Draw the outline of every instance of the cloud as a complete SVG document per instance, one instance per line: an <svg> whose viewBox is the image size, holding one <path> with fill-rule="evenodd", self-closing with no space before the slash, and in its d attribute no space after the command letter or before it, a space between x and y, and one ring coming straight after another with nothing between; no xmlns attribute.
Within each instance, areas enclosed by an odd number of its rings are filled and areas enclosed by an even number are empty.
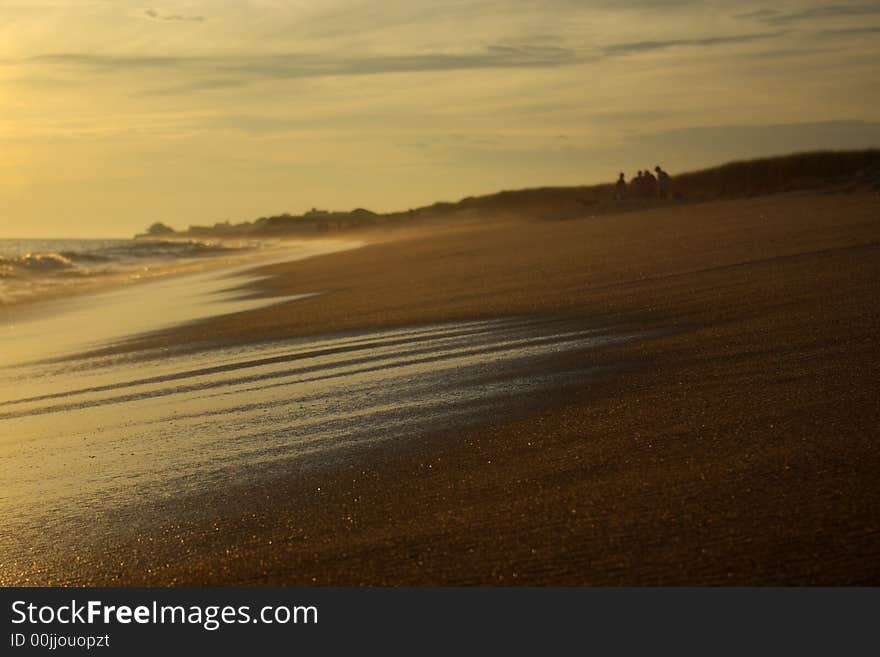
<svg viewBox="0 0 880 657"><path fill-rule="evenodd" d="M153 89L147 92L138 94L140 96L169 96L194 92L207 91L215 91L240 87L246 83L242 80L237 78L209 78L205 79L198 79L182 84L174 86L170 86L159 89Z"/></svg>
<svg viewBox="0 0 880 657"><path fill-rule="evenodd" d="M587 118L593 122L601 124L613 124L628 123L641 124L645 122L661 120L683 116L689 113L683 110L661 110L637 110L594 112L587 115Z"/></svg>
<svg viewBox="0 0 880 657"><path fill-rule="evenodd" d="M761 20L766 21L774 18L781 14L780 11L772 9L760 9L733 15L735 18L749 20Z"/></svg>
<svg viewBox="0 0 880 657"><path fill-rule="evenodd" d="M205 17L200 15L163 14L153 8L147 9L143 12L148 19L158 21L168 21L197 22L201 22L205 20Z"/></svg>
<svg viewBox="0 0 880 657"><path fill-rule="evenodd" d="M603 48L603 53L607 55L621 55L665 49L675 47L706 47L746 43L776 38L785 34L785 32L779 32L735 35L698 38L676 39L649 41L643 41L613 44Z"/></svg>
<svg viewBox="0 0 880 657"><path fill-rule="evenodd" d="M794 48L780 48L770 49L738 54L737 58L741 60L763 60L765 63L771 60L783 60L787 58L792 58L804 60L819 55L826 55L844 52L844 48L818 48L812 45L808 47Z"/></svg>
<svg viewBox="0 0 880 657"><path fill-rule="evenodd" d="M678 47L704 48L747 43L777 38L785 32L764 33L616 43L591 49L573 49L554 45L497 43L478 50L456 53L436 52L401 54L353 54L290 53L271 55L167 56L97 54L87 53L60 53L31 57L29 62L79 68L100 73L123 73L133 70L151 71L177 81L187 75L191 78L183 83L154 90L148 93L166 94L227 88L261 80L277 80L335 76L355 76L397 73L418 73L488 69L544 69L575 65L612 57Z"/></svg>
<svg viewBox="0 0 880 657"><path fill-rule="evenodd" d="M852 36L862 34L871 34L880 33L880 26L870 26L866 27L855 27L851 28L829 29L819 31L819 34L825 36Z"/></svg>
<svg viewBox="0 0 880 657"><path fill-rule="evenodd" d="M472 69L557 67L583 61L575 52L563 48L531 47L515 47L496 44L481 51L455 54L437 53L391 55L332 56L309 53L294 53L261 56L257 55L198 57L111 55L76 53L62 53L32 57L30 62L75 67L103 73L122 73L133 70L154 70L157 74L188 73L197 79L179 91L227 87L263 79L273 80L328 76L352 76L393 73L451 71Z"/></svg>
<svg viewBox="0 0 880 657"><path fill-rule="evenodd" d="M183 65L193 61L193 58L168 56L124 56L102 55L83 53L53 53L55 54L39 55L29 58L29 62L72 66L84 68L125 71L130 69L153 68L169 68Z"/></svg>
<svg viewBox="0 0 880 657"><path fill-rule="evenodd" d="M752 20L757 20L766 24L781 26L807 21L814 20L880 15L880 2L870 2L872 3L848 4L827 4L794 11L783 11L772 9L763 9L734 15L736 18Z"/></svg>

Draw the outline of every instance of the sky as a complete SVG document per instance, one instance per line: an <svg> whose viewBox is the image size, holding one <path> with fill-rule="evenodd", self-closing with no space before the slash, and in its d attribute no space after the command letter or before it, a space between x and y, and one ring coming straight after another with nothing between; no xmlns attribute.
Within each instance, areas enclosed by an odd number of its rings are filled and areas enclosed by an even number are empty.
<svg viewBox="0 0 880 657"><path fill-rule="evenodd" d="M625 0L212 0L131 2L127 0L0 0L0 238L130 236L158 220L178 228L317 208L392 211L506 189L599 183L659 164L672 173L750 157L817 149L880 146L880 2Z"/></svg>

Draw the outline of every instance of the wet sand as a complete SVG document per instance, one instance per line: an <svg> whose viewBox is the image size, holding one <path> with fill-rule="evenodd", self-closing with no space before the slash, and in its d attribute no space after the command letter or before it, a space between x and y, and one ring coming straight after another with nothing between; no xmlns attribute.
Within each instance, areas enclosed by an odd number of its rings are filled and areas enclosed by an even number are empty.
<svg viewBox="0 0 880 657"><path fill-rule="evenodd" d="M880 261L880 199L875 195L803 194L689 205L559 221L515 221L399 233L361 249L267 268L256 295L322 294L180 327L105 350L102 357L136 363L146 350L197 359L206 349L245 350L255 343L281 345L293 340L363 339L363 332L425 330L425 326L490 320L551 326L551 334L638 336L549 352L476 377L482 387L500 382L501 393L462 424L415 405L394 440L383 440L385 425L330 458L299 455L253 477L224 476L215 484L101 505L75 521L63 506L3 542L17 547L0 567L4 583L202 584L880 584L880 463L877 356ZM365 409L376 405L369 378L361 391ZM510 381L543 381L514 394ZM199 389L188 405L198 411L207 394ZM409 400L397 394L389 400L390 408ZM549 334L529 329L529 341ZM269 394L260 380L255 395Z"/></svg>

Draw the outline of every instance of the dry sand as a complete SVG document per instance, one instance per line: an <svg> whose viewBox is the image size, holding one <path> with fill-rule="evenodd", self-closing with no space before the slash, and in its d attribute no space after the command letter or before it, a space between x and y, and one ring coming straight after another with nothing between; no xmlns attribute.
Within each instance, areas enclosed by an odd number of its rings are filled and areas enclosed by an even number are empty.
<svg viewBox="0 0 880 657"><path fill-rule="evenodd" d="M622 365L616 373L568 392L538 398L526 417L487 417L485 427L452 435L439 423L432 437L363 450L334 468L294 474L263 487L207 493L160 510L165 520L146 530L119 531L88 554L62 555L50 581L99 584L307 584L334 585L386 584L880 584L880 474L878 352L880 257L880 196L797 194L671 207L559 221L515 221L400 232L360 250L270 267L260 294L331 293L205 322L133 344L130 348L187 343L195 347L435 321L523 315L574 318L588 326L616 324L657 333L649 339L582 354L578 365Z"/></svg>

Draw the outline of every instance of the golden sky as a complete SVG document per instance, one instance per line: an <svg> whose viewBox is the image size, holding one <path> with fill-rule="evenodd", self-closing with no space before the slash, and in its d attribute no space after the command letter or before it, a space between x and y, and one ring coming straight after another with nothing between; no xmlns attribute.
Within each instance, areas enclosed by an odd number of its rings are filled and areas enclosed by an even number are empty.
<svg viewBox="0 0 880 657"><path fill-rule="evenodd" d="M324 0L199 0L145 4L123 0L0 1L0 237L130 236L156 220L183 227L312 208L394 210L503 189L600 182L659 163L672 172L739 158L821 148L854 148L880 145L880 2L722 2L622 0L393 0L376 2Z"/></svg>

